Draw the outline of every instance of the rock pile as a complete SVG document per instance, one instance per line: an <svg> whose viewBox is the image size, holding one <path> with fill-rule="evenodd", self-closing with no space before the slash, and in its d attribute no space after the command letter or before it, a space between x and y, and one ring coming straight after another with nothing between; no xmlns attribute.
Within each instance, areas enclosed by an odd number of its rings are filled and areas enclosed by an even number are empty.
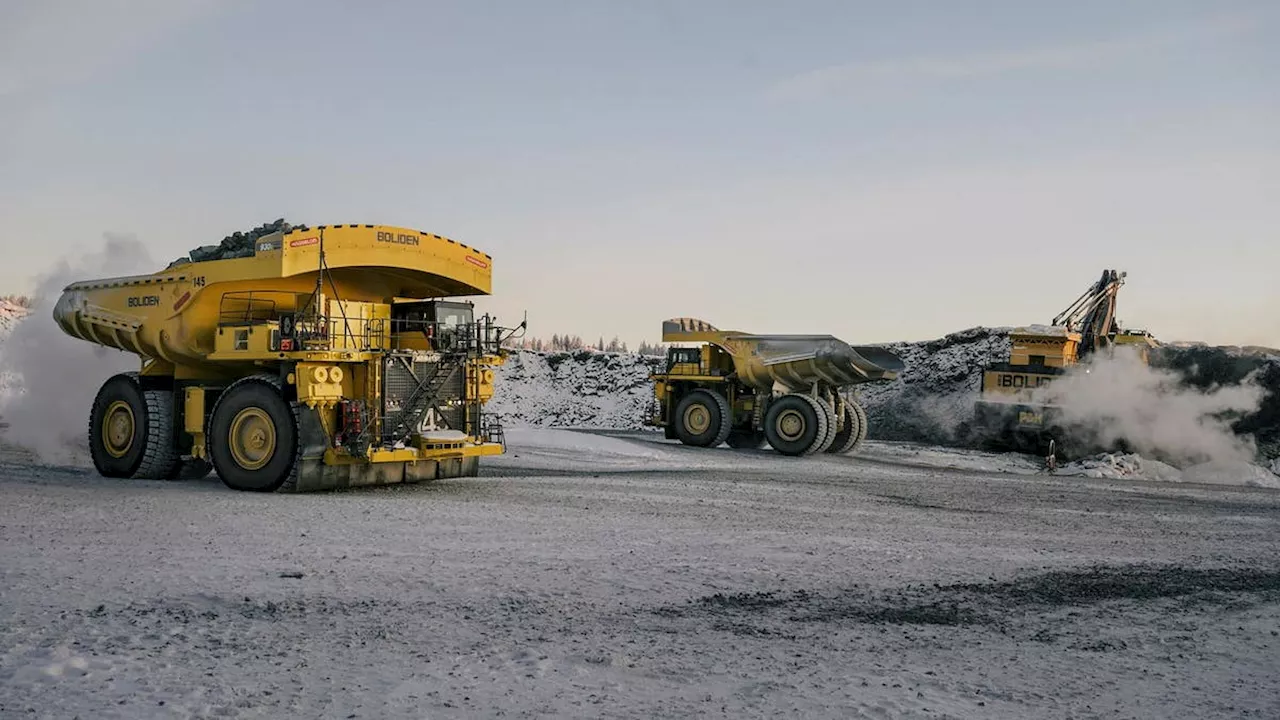
<svg viewBox="0 0 1280 720"><path fill-rule="evenodd" d="M181 264L233 258L252 257L255 253L255 243L261 237L278 232L288 232L294 229L307 229L306 225L292 225L281 218L273 222L264 224L246 232L238 231L225 237L219 245L207 245L193 249L188 256L180 258L170 263L168 267L173 267Z"/></svg>
<svg viewBox="0 0 1280 720"><path fill-rule="evenodd" d="M869 437L879 440L908 441L947 445L964 445L957 432L962 423L971 418L980 387L983 368L988 364L1007 357L1010 347L1007 334L1010 328L992 328L979 326L956 332L934 340L918 342L898 342L881 346L899 355L905 363L905 370L893 381L870 383L858 386L855 394L864 406L871 421Z"/></svg>
<svg viewBox="0 0 1280 720"><path fill-rule="evenodd" d="M522 350L498 369L497 392L486 409L502 418L504 423L511 426L566 427L595 427L637 429L651 429L644 424L654 410L653 384L648 375L662 365L662 358L628 353L609 353L586 350L550 353Z"/></svg>

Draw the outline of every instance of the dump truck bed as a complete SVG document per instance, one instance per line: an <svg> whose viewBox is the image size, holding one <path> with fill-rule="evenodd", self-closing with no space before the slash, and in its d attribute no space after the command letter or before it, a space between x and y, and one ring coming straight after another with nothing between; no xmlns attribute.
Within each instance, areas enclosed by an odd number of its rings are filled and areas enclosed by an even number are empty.
<svg viewBox="0 0 1280 720"><path fill-rule="evenodd" d="M736 371L744 382L759 389L767 389L778 383L792 390L802 390L817 381L840 387L882 380L893 380L904 368L903 360L890 351L872 346L854 346L831 335L811 334L758 334L718 329L703 321L692 318L676 318L663 322L663 342L705 342L720 346L734 357Z"/></svg>
<svg viewBox="0 0 1280 720"><path fill-rule="evenodd" d="M54 318L62 330L73 337L180 365L204 363L215 350L214 339L220 325L268 314L293 311L317 289L323 247L325 285L335 287L346 301L387 302L394 298L430 298L490 294L493 259L485 253L444 237L399 227L376 225L329 225L260 237L252 257L182 263L153 274L83 281L68 285L54 309Z"/></svg>
<svg viewBox="0 0 1280 720"><path fill-rule="evenodd" d="M835 386L844 386L885 379L892 379L905 367L900 358L889 351L869 346L853 346L830 335L733 335L732 339L755 343L759 363L746 363L745 368L753 384L763 384L766 379L781 382L790 387L803 387L817 378Z"/></svg>

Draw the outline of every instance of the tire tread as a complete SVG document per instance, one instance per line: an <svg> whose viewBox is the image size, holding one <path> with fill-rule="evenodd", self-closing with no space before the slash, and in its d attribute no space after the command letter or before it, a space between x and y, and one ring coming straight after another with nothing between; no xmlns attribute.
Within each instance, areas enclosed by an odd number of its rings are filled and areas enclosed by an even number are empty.
<svg viewBox="0 0 1280 720"><path fill-rule="evenodd" d="M812 444L801 455L808 455L821 452L833 437L830 431L830 413L822 402L808 395L797 394L813 407L817 417L818 431Z"/></svg>
<svg viewBox="0 0 1280 720"><path fill-rule="evenodd" d="M856 449L864 443L868 435L869 423L868 417L865 409L860 403L855 400L850 400L849 402L854 411L859 416L859 429L857 439L849 451Z"/></svg>
<svg viewBox="0 0 1280 720"><path fill-rule="evenodd" d="M178 471L181 465L181 458L176 446L174 430L173 393L167 390L143 390L142 394L146 408L147 418L146 430L147 436L143 459L132 477L142 479L164 480L173 477Z"/></svg>

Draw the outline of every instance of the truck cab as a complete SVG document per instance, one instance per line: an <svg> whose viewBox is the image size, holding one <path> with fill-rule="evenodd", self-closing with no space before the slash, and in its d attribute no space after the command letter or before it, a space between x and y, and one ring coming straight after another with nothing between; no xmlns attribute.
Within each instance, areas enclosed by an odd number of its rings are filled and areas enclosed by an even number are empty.
<svg viewBox="0 0 1280 720"><path fill-rule="evenodd" d="M391 324L392 335L397 339L399 347L407 349L417 349L444 352L465 347L475 328L473 303L467 302L428 300L424 301L398 302L392 305Z"/></svg>

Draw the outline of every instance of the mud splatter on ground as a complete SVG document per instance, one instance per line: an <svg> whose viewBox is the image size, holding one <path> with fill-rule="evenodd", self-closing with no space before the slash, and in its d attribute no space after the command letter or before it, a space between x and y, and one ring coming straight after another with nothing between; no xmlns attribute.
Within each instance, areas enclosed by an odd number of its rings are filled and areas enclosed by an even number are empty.
<svg viewBox="0 0 1280 720"><path fill-rule="evenodd" d="M682 606L658 608L655 614L672 617L771 615L773 620L792 622L848 622L873 624L962 625L1004 625L1012 615L1024 622L1030 614L1053 612L1063 607L1086 608L1103 603L1120 603L1112 612L1123 612L1126 601L1131 604L1181 598L1180 610L1187 611L1210 605L1236 607L1280 601L1280 570L1245 567L1201 569L1176 566L1127 565L1053 571L1001 581L927 585L909 585L887 590L851 588L832 591L795 590L787 593L765 592L705 595Z"/></svg>

